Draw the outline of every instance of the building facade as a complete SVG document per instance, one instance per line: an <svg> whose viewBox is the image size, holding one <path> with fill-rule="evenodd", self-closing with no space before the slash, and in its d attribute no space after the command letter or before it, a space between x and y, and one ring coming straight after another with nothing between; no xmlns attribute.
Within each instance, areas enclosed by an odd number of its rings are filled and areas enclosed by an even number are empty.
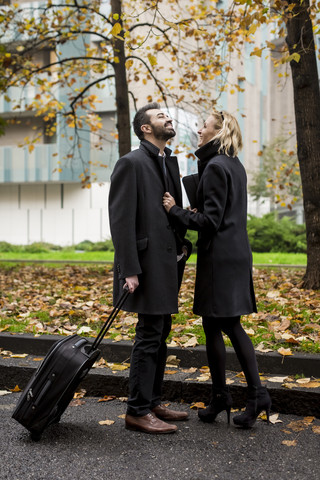
<svg viewBox="0 0 320 480"><path fill-rule="evenodd" d="M63 246L76 244L84 240L102 241L110 237L108 214L108 196L110 175L117 158L117 143L114 136L116 121L114 86L112 82L105 82L105 89L93 88L93 92L100 100L98 111L105 132L109 133L109 140L104 142L101 150L93 149L91 132L82 134L81 149L74 150L66 122L62 116L58 121L55 135L47 136L41 117L30 114L29 101L37 95L37 86L28 86L24 90L12 88L7 95L0 98L0 116L8 121L5 135L0 138L0 221L2 226L0 240L22 245L37 242L47 242ZM239 90L224 92L219 100L219 109L228 111L237 117L244 137L244 148L240 158L247 170L249 181L253 172L259 168L260 158L257 153L275 136L294 129L294 118L291 80L287 77L285 82L279 83L279 71L275 71L270 59L253 56L246 49L242 59L234 59L234 69L230 75L233 82L239 81ZM173 107L168 111L175 121L178 133L172 144L173 151L180 146L178 156L182 176L196 172L197 161L187 153L197 148L196 133L202 120L192 112ZM81 177L83 158L88 159L97 181L91 184L90 188L83 188ZM255 202L249 198L249 213L260 216L270 210L267 202ZM82 48L81 41L72 41L62 45L60 55L67 57ZM152 87L142 88L137 85L135 95L138 99L138 107L148 102ZM22 146L27 138L32 138L36 128L42 132L40 142ZM257 33L256 40L258 45L265 41L269 33L266 29ZM45 63L53 52L42 50L39 54L39 63ZM56 97L62 100L67 96L66 87L57 87ZM14 107L16 98L22 106L18 114ZM29 7L37 8L38 3L19 2ZM132 147L137 148L138 140L132 135ZM75 87L80 87L84 81L80 77ZM18 117L19 121L11 124L9 120ZM132 117L135 112L132 105Z"/></svg>

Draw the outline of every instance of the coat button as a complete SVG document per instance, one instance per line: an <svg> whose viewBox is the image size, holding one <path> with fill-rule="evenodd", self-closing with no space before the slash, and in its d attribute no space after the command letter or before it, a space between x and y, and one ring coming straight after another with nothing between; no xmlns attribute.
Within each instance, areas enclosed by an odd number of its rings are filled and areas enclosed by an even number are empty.
<svg viewBox="0 0 320 480"><path fill-rule="evenodd" d="M171 246L169 246L168 245L167 250L169 253L173 251L171 250L173 250Z"/></svg>

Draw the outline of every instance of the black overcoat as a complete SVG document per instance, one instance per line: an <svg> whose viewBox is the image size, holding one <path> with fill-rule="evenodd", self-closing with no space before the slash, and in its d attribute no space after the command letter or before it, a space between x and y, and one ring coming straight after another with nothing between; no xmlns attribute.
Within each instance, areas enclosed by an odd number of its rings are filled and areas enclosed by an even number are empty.
<svg viewBox="0 0 320 480"><path fill-rule="evenodd" d="M162 200L165 191L169 190L176 199L178 204L182 206L182 196L179 169L176 157L171 156L171 150L166 148L166 176L159 155L159 149L150 142L143 140L138 149L127 154L118 160L112 173L109 197L109 215L111 234L115 249L114 268L114 303L118 299L123 288L126 277L138 275L139 281L139 286L133 294L129 296L123 307L123 310L145 314L169 314L178 312L178 279L177 256L179 245L177 237L182 238L186 230L180 223L176 228L163 207Z"/></svg>
<svg viewBox="0 0 320 480"><path fill-rule="evenodd" d="M252 255L249 243L246 226L247 222L247 181L245 169L237 157L229 157L217 153L217 146L210 142L199 149L196 154L199 158L199 183L197 193L198 212L196 213L175 206L171 208L169 214L188 228L198 231L198 243L197 270L194 303L194 313L201 316L230 317L256 312L256 307L252 277Z"/></svg>

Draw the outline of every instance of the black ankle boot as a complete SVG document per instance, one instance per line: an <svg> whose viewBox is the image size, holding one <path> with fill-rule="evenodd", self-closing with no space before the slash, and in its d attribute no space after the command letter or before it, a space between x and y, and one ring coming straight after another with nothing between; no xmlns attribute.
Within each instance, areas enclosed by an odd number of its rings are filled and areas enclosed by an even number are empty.
<svg viewBox="0 0 320 480"><path fill-rule="evenodd" d="M254 424L259 414L265 409L267 417L267 422L269 425L269 418L271 406L271 400L268 392L266 387L257 387L253 386L248 388L248 397L245 412L241 414L234 417L233 420L234 424L246 428L251 428Z"/></svg>
<svg viewBox="0 0 320 480"><path fill-rule="evenodd" d="M214 421L219 413L225 410L227 411L228 424L230 424L230 413L232 402L232 398L228 388L224 388L220 389L213 389L212 398L207 408L198 410L198 416L201 421L208 423L210 423Z"/></svg>

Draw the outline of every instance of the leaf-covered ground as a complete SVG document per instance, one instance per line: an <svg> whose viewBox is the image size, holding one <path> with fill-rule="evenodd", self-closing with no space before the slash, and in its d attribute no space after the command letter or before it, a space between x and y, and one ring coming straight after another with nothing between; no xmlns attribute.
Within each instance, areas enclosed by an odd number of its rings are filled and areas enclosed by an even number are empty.
<svg viewBox="0 0 320 480"><path fill-rule="evenodd" d="M0 331L26 332L36 334L69 334L76 333L88 336L95 335L112 310L112 268L94 268L78 266L48 267L32 266L0 267ZM254 283L259 313L243 317L242 323L258 351L276 350L283 355L290 355L297 351L320 353L320 292L301 289L303 270L266 268L254 270ZM179 297L180 313L174 316L173 327L169 340L170 344L189 347L205 343L200 319L192 313L193 292L195 276L195 266L188 264ZM116 341L133 339L137 315L121 312L106 336Z"/></svg>

